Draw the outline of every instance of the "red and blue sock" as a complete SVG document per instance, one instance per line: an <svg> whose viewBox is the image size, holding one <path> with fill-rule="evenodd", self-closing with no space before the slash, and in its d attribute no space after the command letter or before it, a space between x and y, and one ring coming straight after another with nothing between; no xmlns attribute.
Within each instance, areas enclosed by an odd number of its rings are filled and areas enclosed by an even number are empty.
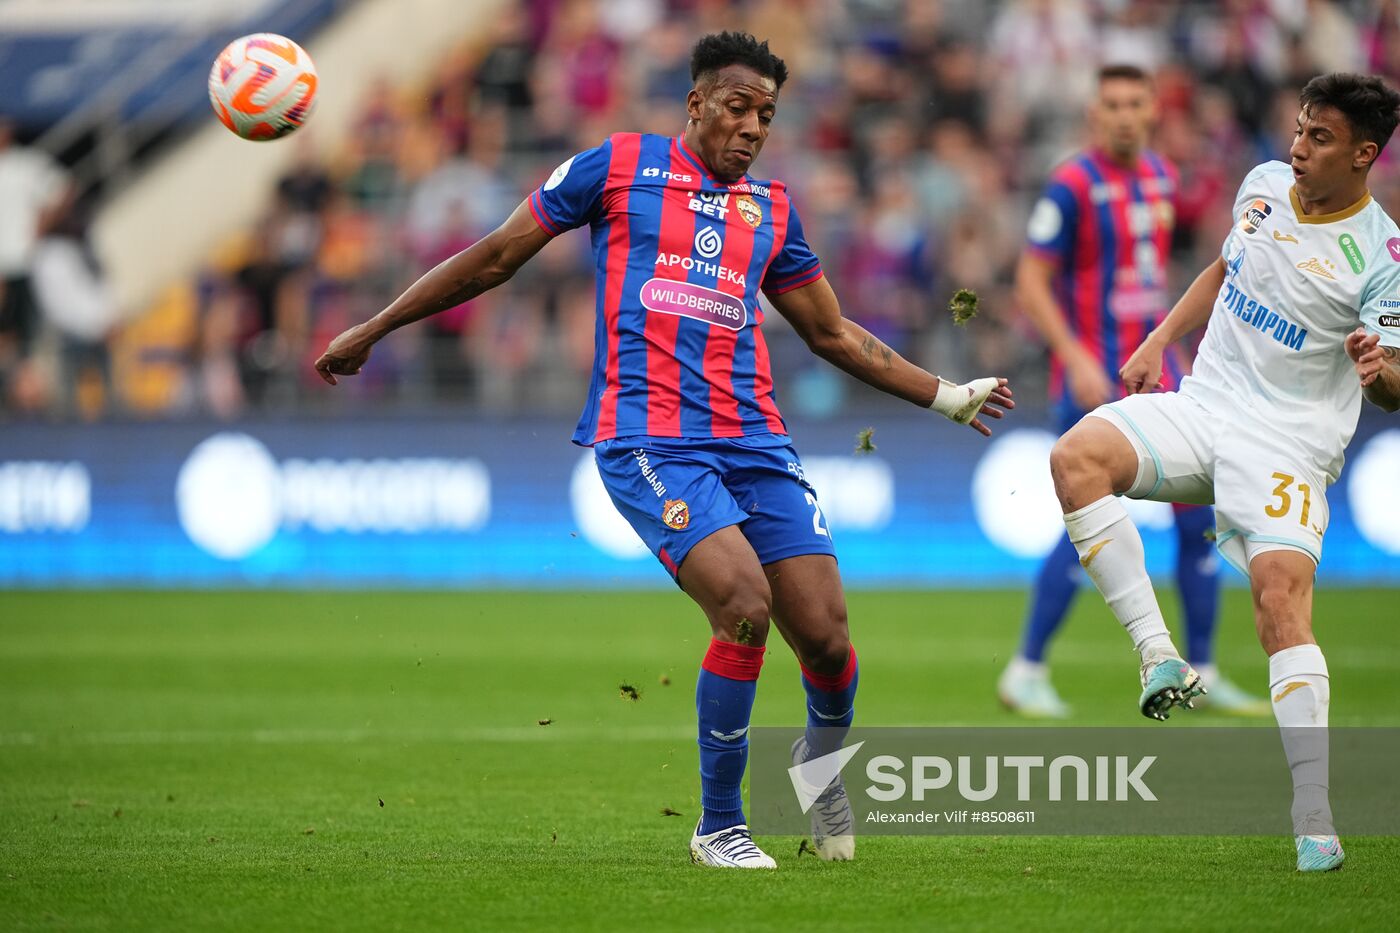
<svg viewBox="0 0 1400 933"><path fill-rule="evenodd" d="M853 721L855 696L859 678L856 651L851 645L845 665L839 673L834 675L822 675L802 666L802 682L807 698L807 726L806 730L807 758L813 758L833 752L841 746Z"/></svg>
<svg viewBox="0 0 1400 933"><path fill-rule="evenodd" d="M701 784L702 820L697 832L706 835L744 822L741 786L749 751L748 729L765 648L712 640L701 666L696 693Z"/></svg>

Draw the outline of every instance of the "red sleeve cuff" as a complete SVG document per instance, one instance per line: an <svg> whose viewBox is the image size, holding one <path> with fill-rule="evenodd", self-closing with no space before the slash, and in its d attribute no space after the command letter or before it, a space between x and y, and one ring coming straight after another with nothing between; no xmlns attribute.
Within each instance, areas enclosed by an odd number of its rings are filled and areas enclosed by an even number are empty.
<svg viewBox="0 0 1400 933"><path fill-rule="evenodd" d="M538 189L529 196L528 203L533 217L537 223L549 236L554 237L564 232L564 228L550 218L541 197L541 193Z"/></svg>
<svg viewBox="0 0 1400 933"><path fill-rule="evenodd" d="M822 266L818 263L813 266L798 273L765 283L764 290L767 294L773 295L780 294L811 284L823 276Z"/></svg>

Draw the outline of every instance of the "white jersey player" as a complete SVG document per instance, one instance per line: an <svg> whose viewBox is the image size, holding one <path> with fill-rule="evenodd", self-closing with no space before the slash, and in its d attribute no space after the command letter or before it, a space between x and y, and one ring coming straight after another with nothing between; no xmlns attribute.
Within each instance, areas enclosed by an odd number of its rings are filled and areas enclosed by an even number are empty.
<svg viewBox="0 0 1400 933"><path fill-rule="evenodd" d="M1304 89L1290 164L1269 162L1248 173L1235 200L1235 220L1218 260L1207 267L1120 372L1131 395L1094 411L1056 443L1051 466L1066 525L1083 565L1134 642L1142 658L1140 710L1157 720L1201 693L1200 679L1173 646L1144 566L1141 539L1117 496L1216 505L1218 547L1225 558L1250 578L1258 635L1269 658L1270 694L1293 776L1295 841L1299 871L1339 868L1344 856L1333 827L1327 793L1326 728L1330 691L1327 666L1311 630L1312 585L1328 522L1327 489L1338 477L1363 397L1387 411L1400 410L1400 230L1367 192L1366 175L1400 120L1400 94L1375 77L1335 73L1315 78ZM1208 322L1194 370L1177 392L1156 393L1165 348Z"/></svg>

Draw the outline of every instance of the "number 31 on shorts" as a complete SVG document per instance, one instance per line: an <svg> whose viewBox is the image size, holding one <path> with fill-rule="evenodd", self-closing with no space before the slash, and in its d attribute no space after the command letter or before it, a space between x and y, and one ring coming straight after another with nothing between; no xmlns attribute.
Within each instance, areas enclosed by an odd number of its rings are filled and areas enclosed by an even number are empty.
<svg viewBox="0 0 1400 933"><path fill-rule="evenodd" d="M1293 510L1294 495L1291 491L1296 490L1301 506L1298 522L1300 526L1307 528L1312 504L1311 496L1312 490L1307 483L1298 483L1293 475L1277 471L1272 473L1272 478L1278 481L1271 494L1276 501L1264 506L1264 513L1271 518L1286 518Z"/></svg>

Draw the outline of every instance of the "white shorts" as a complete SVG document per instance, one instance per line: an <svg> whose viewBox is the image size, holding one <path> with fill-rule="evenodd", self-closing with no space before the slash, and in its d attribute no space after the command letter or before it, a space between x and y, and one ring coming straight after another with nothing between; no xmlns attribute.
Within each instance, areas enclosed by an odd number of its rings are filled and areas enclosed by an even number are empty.
<svg viewBox="0 0 1400 933"><path fill-rule="evenodd" d="M1284 549L1297 550L1319 563L1330 514L1326 498L1329 476L1304 453L1291 449L1272 427L1250 419L1247 413L1232 411L1222 415L1177 392L1132 395L1088 413L1115 425L1133 445L1139 459L1137 478L1125 495L1137 499L1215 505L1217 548L1229 563L1248 577L1250 562L1261 552Z"/></svg>

